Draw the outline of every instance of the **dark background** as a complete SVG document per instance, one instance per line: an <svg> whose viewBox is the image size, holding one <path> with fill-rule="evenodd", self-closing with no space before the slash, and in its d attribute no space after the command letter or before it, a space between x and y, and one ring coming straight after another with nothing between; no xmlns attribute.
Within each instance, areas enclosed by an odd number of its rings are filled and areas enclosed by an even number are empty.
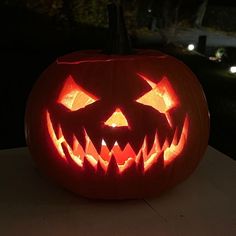
<svg viewBox="0 0 236 236"><path fill-rule="evenodd" d="M24 115L27 98L34 83L42 71L59 56L71 52L75 50L97 48L104 48L107 34L106 27L106 15L104 12L104 18L98 15L86 22L81 22L80 14L87 11L86 1L80 6L77 14L74 7L69 4L63 5L58 11L55 6L52 11L48 7L43 8L44 1L37 5L34 1L23 1L4 1L0 3L0 47L1 83L0 149L18 147L26 145L24 135ZM150 15L147 10L151 7L151 9L162 9L164 1L157 1L161 5L156 5L151 1L137 1L142 7L136 9L138 17L134 19L134 7L131 0L127 4L128 25L133 45L137 47L161 49L181 59L197 74L206 94L211 114L211 131L210 144L236 159L236 151L234 150L236 125L236 77L230 76L220 75L220 71L225 68L226 64L215 64L208 61L208 59L197 54L192 55L187 53L181 49L180 45L174 45L161 42L151 44L144 40L139 40L136 32L140 29L150 30L150 23L153 17L163 17L163 12L157 11ZM208 1L208 5L202 26L211 27L215 30L223 30L229 32L235 32L236 22L234 11L235 7L235 1L221 0L213 1ZM187 3L181 7L183 14L181 19L187 27L194 27L193 20L194 11L202 1L192 1L196 4L191 8ZM228 21L219 20L223 17L230 17ZM158 26L166 29L161 22ZM177 1L171 1L174 7ZM90 15L97 10L92 9ZM207 62L208 70L204 70Z"/></svg>

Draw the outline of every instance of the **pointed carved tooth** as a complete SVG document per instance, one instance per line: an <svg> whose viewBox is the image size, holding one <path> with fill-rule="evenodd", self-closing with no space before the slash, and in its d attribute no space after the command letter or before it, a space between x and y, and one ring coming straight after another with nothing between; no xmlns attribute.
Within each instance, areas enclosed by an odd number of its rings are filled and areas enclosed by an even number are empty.
<svg viewBox="0 0 236 236"><path fill-rule="evenodd" d="M146 142L147 148L146 149L148 155L152 149L154 144L155 136L156 132L152 132L152 133L146 136Z"/></svg>
<svg viewBox="0 0 236 236"><path fill-rule="evenodd" d="M158 135L156 132L155 137L155 152L160 152L161 150L161 148L158 137Z"/></svg>
<svg viewBox="0 0 236 236"><path fill-rule="evenodd" d="M175 132L173 140L173 144L178 145L180 138L182 134L182 128L177 127L175 130Z"/></svg>
<svg viewBox="0 0 236 236"><path fill-rule="evenodd" d="M58 130L58 135L59 139L63 137L63 133L62 130L61 125L59 125Z"/></svg>
<svg viewBox="0 0 236 236"><path fill-rule="evenodd" d="M115 139L105 139L106 144L108 149L110 150L108 151L112 151L112 150L116 141Z"/></svg>
<svg viewBox="0 0 236 236"><path fill-rule="evenodd" d="M173 141L172 139L172 144L177 145L179 140L178 135L178 128L176 128L174 134Z"/></svg>
<svg viewBox="0 0 236 236"><path fill-rule="evenodd" d="M182 133L183 128L186 115L185 116L181 110L182 109L179 109L175 107L175 108L170 109L170 111L168 111L168 115L169 113L172 120L173 121L171 121L174 132L173 135L174 138L172 140L178 143L179 140Z"/></svg>
<svg viewBox="0 0 236 236"><path fill-rule="evenodd" d="M136 166L135 159L133 158L129 158L124 164L124 165L119 166L119 168L123 175L131 175L129 176L134 175L132 176L136 175Z"/></svg>
<svg viewBox="0 0 236 236"><path fill-rule="evenodd" d="M67 146L65 141L63 142L62 142L61 146L63 150L63 152L65 155L67 159L71 159L71 157L68 151Z"/></svg>
<svg viewBox="0 0 236 236"><path fill-rule="evenodd" d="M125 152L126 156L125 159L126 157L126 159L130 157L135 158L136 156L136 154L130 144L128 143L123 151L124 154Z"/></svg>
<svg viewBox="0 0 236 236"><path fill-rule="evenodd" d="M102 139L102 146L106 146L106 141L105 143L104 139Z"/></svg>
<svg viewBox="0 0 236 236"><path fill-rule="evenodd" d="M172 128L173 126L173 122L172 124L173 120L172 122L172 117L170 113L170 112L167 111L166 114L166 118L170 127Z"/></svg>
<svg viewBox="0 0 236 236"><path fill-rule="evenodd" d="M75 135L73 135L73 147L72 148L74 153L78 148L79 146L80 145Z"/></svg>
<svg viewBox="0 0 236 236"><path fill-rule="evenodd" d="M163 169L164 165L164 152L160 152L162 153L155 154L151 157L150 157L148 161L145 162L144 169L145 173L147 172L151 173L153 172L157 173L161 173Z"/></svg>
<svg viewBox="0 0 236 236"><path fill-rule="evenodd" d="M105 171L106 173L107 169L109 162L104 160L104 159L100 157L99 161L101 166Z"/></svg>
<svg viewBox="0 0 236 236"><path fill-rule="evenodd" d="M94 146L98 154L102 153L101 152L102 142L102 138L97 137L97 138L92 140Z"/></svg>
<svg viewBox="0 0 236 236"><path fill-rule="evenodd" d="M156 159L156 163L154 165L159 173L160 172L163 170L164 164L164 152L160 152L162 153L159 153Z"/></svg>
<svg viewBox="0 0 236 236"><path fill-rule="evenodd" d="M82 167L82 160L80 156L76 156L74 155L72 150L66 142L64 141L61 146L62 146L62 148L68 162L74 166L76 166L78 169L78 167Z"/></svg>
<svg viewBox="0 0 236 236"><path fill-rule="evenodd" d="M85 143L86 141L85 149L85 153L87 153L89 146L89 145L91 142L90 138L85 130L84 129L85 137Z"/></svg>
<svg viewBox="0 0 236 236"><path fill-rule="evenodd" d="M73 150L73 154L76 156L80 157L81 161L83 159L85 154L84 150L78 141L75 135L74 135Z"/></svg>
<svg viewBox="0 0 236 236"><path fill-rule="evenodd" d="M73 149L73 145L74 139L73 135L74 136L72 132L66 128L67 127L62 126L62 132L65 139L67 143L70 147L72 149Z"/></svg>
<svg viewBox="0 0 236 236"><path fill-rule="evenodd" d="M162 147L162 151L166 150L166 147L167 149L170 145L170 144L168 140L168 139L167 137Z"/></svg>
<svg viewBox="0 0 236 236"><path fill-rule="evenodd" d="M75 135L73 135L73 151L74 153L77 152L78 149L84 149L82 147L78 141Z"/></svg>
<svg viewBox="0 0 236 236"><path fill-rule="evenodd" d="M137 154L135 158L135 162L138 163L140 156L144 154L142 154L142 149L141 149L138 154Z"/></svg>
<svg viewBox="0 0 236 236"><path fill-rule="evenodd" d="M177 128L177 131L175 135L177 136L175 137L177 142L178 143L181 137L183 131L184 121L183 123L180 127L180 124Z"/></svg>
<svg viewBox="0 0 236 236"><path fill-rule="evenodd" d="M59 139L60 139L62 135L60 124L55 122L52 122L54 132L58 140Z"/></svg>
<svg viewBox="0 0 236 236"><path fill-rule="evenodd" d="M141 152L143 156L144 161L148 156L147 153L147 143L146 138L145 136L143 143Z"/></svg>
<svg viewBox="0 0 236 236"><path fill-rule="evenodd" d="M74 134L76 137L79 143L85 152L86 146L86 139L84 130L80 129L81 130L76 131L76 133Z"/></svg>
<svg viewBox="0 0 236 236"><path fill-rule="evenodd" d="M143 139L141 138L137 138L136 140L132 140L130 143L130 145L135 153L137 155L142 147L143 141Z"/></svg>
<svg viewBox="0 0 236 236"><path fill-rule="evenodd" d="M120 148L117 142L116 141L110 153L110 155L114 155L114 157L115 157L118 164L122 163L127 159L125 155L124 157L124 153Z"/></svg>
<svg viewBox="0 0 236 236"><path fill-rule="evenodd" d="M102 165L100 161L101 160L98 160L97 165L96 171L97 175L102 176L106 175L105 174L105 170Z"/></svg>
<svg viewBox="0 0 236 236"><path fill-rule="evenodd" d="M110 153L109 149L108 149L106 144L104 140L102 140L102 145L101 149L100 156L102 160L106 161L110 160Z"/></svg>
<svg viewBox="0 0 236 236"><path fill-rule="evenodd" d="M166 138L165 132L161 132L163 131L159 132L157 136L158 136L158 139L161 150L165 142Z"/></svg>
<svg viewBox="0 0 236 236"><path fill-rule="evenodd" d="M137 161L137 171L139 174L143 174L144 172L144 161L143 154L141 153Z"/></svg>
<svg viewBox="0 0 236 236"><path fill-rule="evenodd" d="M85 171L85 172L89 171L87 172L95 172L95 168L93 167L97 164L95 163L94 163L90 156L84 156L83 164L83 168Z"/></svg>
<svg viewBox="0 0 236 236"><path fill-rule="evenodd" d="M182 137L182 136L186 135L189 128L189 120L188 115L186 115L184 120L183 123L181 130L181 133L179 139L179 143L181 139Z"/></svg>
<svg viewBox="0 0 236 236"><path fill-rule="evenodd" d="M95 147L94 146L93 142L90 140L89 136L87 136L86 139L86 155L88 155L95 159L96 160L98 160L100 156L99 155Z"/></svg>
<svg viewBox="0 0 236 236"><path fill-rule="evenodd" d="M169 143L169 147L171 145L174 139L175 131L175 129L172 129L170 133L169 133L167 138Z"/></svg>
<svg viewBox="0 0 236 236"><path fill-rule="evenodd" d="M66 158L68 161L72 160L73 162L73 160L70 153L68 149L69 148L67 143L65 141L61 143L61 146L63 150L64 155L65 153Z"/></svg>
<svg viewBox="0 0 236 236"><path fill-rule="evenodd" d="M188 128L189 122L187 118L188 117L186 117L183 128L181 134L180 138L179 139L177 134L178 132L177 128L174 136L173 141L170 147L166 151L165 149L164 156L164 164L167 165L181 153L185 145L188 132Z"/></svg>
<svg viewBox="0 0 236 236"><path fill-rule="evenodd" d="M123 151L127 144L128 143L127 140L125 140L119 139L121 140L117 140L117 142L121 150Z"/></svg>
<svg viewBox="0 0 236 236"><path fill-rule="evenodd" d="M57 139L60 139L62 135L60 127L60 123L59 122L57 118L56 120L56 117L51 114L48 113L49 117L52 127Z"/></svg>
<svg viewBox="0 0 236 236"><path fill-rule="evenodd" d="M97 154L100 154L101 153L102 139L99 131L91 131L91 129L88 133L88 131L84 129L86 140L86 148L87 148L92 145L89 144L93 143L92 144L95 149Z"/></svg>
<svg viewBox="0 0 236 236"><path fill-rule="evenodd" d="M115 157L112 155L110 160L108 166L106 174L110 176L117 176L115 175L119 174L119 168L116 161Z"/></svg>
<svg viewBox="0 0 236 236"><path fill-rule="evenodd" d="M96 158L91 155L87 154L86 156L88 161L92 164L90 165L93 165L94 168L97 164L97 161L99 160L95 159Z"/></svg>
<svg viewBox="0 0 236 236"><path fill-rule="evenodd" d="M88 133L84 129L86 141L86 153L90 153L92 151L93 156L94 156L98 157L101 152L102 140L103 139L98 136L99 135L95 136L93 134L93 137L91 138Z"/></svg>

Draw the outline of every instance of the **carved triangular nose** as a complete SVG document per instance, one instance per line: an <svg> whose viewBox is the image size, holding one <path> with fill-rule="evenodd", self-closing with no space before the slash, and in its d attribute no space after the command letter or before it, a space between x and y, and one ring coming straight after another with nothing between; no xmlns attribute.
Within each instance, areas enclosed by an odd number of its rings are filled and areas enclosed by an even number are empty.
<svg viewBox="0 0 236 236"><path fill-rule="evenodd" d="M125 116L119 108L117 108L113 114L106 120L104 124L111 127L128 127L128 122Z"/></svg>

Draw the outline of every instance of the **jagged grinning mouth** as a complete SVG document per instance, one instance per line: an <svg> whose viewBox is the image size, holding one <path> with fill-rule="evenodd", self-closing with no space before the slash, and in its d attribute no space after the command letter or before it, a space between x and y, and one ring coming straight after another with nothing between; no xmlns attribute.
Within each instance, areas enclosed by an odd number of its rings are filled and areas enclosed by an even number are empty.
<svg viewBox="0 0 236 236"><path fill-rule="evenodd" d="M69 145L64 136L61 128L59 125L57 135L53 127L49 112L47 110L46 115L47 125L48 131L52 141L61 157L62 158L67 161L70 159L74 161L79 167L83 167L85 162L88 161L96 170L98 165L102 166L105 172L109 169L109 165L111 161L115 162L118 168L119 172L123 172L129 167L133 165L140 166L140 163L143 167L143 171L146 172L159 158L163 158L164 166L168 165L171 162L181 153L185 145L188 136L189 120L188 115L185 116L184 122L181 134L179 138L177 138L177 128L175 131L172 142L170 144L166 139L162 147L160 145L158 139L158 134L156 134L151 150L147 154L147 146L146 137L145 137L142 145L137 155L129 143L128 143L122 151L117 142L115 142L114 146L109 150L104 140L102 140L101 148L101 152L98 153L92 142L85 129L84 128L86 142L85 149L81 146L74 134L72 147ZM120 156L125 156L125 162L120 165L118 161Z"/></svg>

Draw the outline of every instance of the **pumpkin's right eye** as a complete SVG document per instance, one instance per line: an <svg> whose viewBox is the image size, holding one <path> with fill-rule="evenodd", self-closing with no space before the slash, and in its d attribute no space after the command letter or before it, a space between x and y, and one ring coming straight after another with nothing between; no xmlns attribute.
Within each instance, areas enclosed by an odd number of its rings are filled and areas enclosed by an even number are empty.
<svg viewBox="0 0 236 236"><path fill-rule="evenodd" d="M68 76L61 91L59 96L57 102L63 105L67 108L72 111L76 111L85 107L99 100L98 98L85 90L75 82L72 76Z"/></svg>
<svg viewBox="0 0 236 236"><path fill-rule="evenodd" d="M178 102L178 99L176 94L170 83L166 77L164 77L161 81L156 84L143 75L139 74L138 75L148 83L150 87L150 91L143 95L135 101L144 105L150 106L158 111L162 113L166 113L167 111L173 107L177 106Z"/></svg>

